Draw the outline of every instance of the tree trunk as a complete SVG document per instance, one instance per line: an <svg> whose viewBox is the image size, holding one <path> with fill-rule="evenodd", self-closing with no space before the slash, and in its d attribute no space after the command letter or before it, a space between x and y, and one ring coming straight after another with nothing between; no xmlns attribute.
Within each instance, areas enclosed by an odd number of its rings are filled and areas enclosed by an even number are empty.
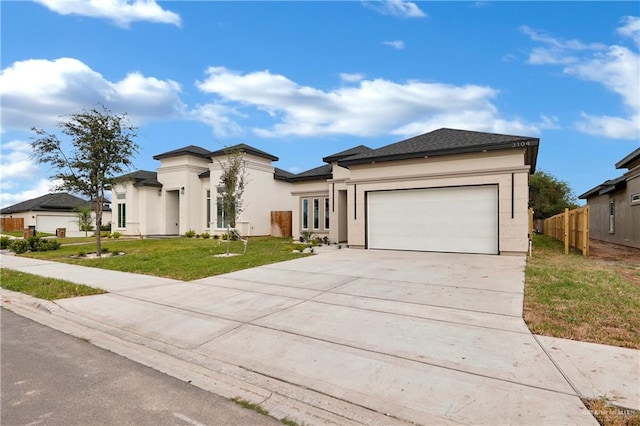
<svg viewBox="0 0 640 426"><path fill-rule="evenodd" d="M101 237L102 215L102 204L100 201L96 201L96 206L95 210L96 216L96 255L100 258L102 253L101 242Z"/></svg>

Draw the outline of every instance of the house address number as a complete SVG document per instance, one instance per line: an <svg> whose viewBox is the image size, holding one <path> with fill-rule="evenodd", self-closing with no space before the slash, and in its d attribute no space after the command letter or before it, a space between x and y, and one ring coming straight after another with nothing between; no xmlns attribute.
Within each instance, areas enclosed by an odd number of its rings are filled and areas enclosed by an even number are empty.
<svg viewBox="0 0 640 426"><path fill-rule="evenodd" d="M516 148L530 146L530 142L528 141L524 141L520 142L513 142L512 145L513 148Z"/></svg>

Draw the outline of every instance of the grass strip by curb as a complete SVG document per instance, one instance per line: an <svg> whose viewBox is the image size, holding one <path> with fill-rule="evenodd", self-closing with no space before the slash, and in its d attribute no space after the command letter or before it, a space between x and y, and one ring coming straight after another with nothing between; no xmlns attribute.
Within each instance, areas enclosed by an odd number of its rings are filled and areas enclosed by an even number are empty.
<svg viewBox="0 0 640 426"><path fill-rule="evenodd" d="M246 409L254 411L260 414L274 418L269 412L269 411L263 408L258 404L253 403L249 401L242 399L239 397L230 398L231 401L237 404ZM287 417L285 417L279 420L281 423L287 426L304 426Z"/></svg>
<svg viewBox="0 0 640 426"><path fill-rule="evenodd" d="M10 290L30 295L41 299L52 300L89 295L103 294L107 291L90 287L82 284L78 284L63 280L56 279L34 275L5 268L0 271L0 287Z"/></svg>

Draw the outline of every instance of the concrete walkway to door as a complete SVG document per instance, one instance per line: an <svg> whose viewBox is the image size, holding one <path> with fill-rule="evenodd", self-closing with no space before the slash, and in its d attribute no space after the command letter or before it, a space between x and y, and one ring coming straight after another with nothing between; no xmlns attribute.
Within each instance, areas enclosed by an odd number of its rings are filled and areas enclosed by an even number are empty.
<svg viewBox="0 0 640 426"><path fill-rule="evenodd" d="M524 257L449 254L342 249L296 260L188 282L4 256L1 266L105 288L110 294L61 300L38 305L48 311L28 309L27 297L3 292L4 299L50 325L61 324L67 331L227 397L239 396L260 404L279 418L288 417L305 424L391 424L407 422L431 424L597 424L578 396L599 397L615 389L623 406L634 408L638 386L638 351L621 349L605 354L593 346L581 347L581 363L565 369L562 358L571 352L570 345L561 345L532 336L522 319ZM615 380L583 380L593 360L614 372Z"/></svg>

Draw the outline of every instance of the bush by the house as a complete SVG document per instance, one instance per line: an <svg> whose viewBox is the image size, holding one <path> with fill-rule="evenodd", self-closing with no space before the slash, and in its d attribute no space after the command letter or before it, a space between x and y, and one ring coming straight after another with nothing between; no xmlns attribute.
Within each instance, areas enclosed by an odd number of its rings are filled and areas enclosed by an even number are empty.
<svg viewBox="0 0 640 426"><path fill-rule="evenodd" d="M0 237L0 249L7 249L9 245L10 241L10 238L7 236L4 236Z"/></svg>
<svg viewBox="0 0 640 426"><path fill-rule="evenodd" d="M29 243L27 240L21 239L17 239L19 240L12 240L8 246L9 250L13 251L14 253L19 254L25 253L30 250L29 249Z"/></svg>
<svg viewBox="0 0 640 426"><path fill-rule="evenodd" d="M108 224L104 224L100 227L100 231L104 231L109 232L111 231L111 222L106 223Z"/></svg>
<svg viewBox="0 0 640 426"><path fill-rule="evenodd" d="M112 234L111 232L111 237L115 239L116 239L120 238L121 234L120 232L113 232Z"/></svg>
<svg viewBox="0 0 640 426"><path fill-rule="evenodd" d="M209 239L210 237L210 233L206 232L203 232L201 235L202 238L205 239Z"/></svg>
<svg viewBox="0 0 640 426"><path fill-rule="evenodd" d="M185 236L189 238L193 238L196 234L196 232L194 230L190 229L189 230L185 232Z"/></svg>

